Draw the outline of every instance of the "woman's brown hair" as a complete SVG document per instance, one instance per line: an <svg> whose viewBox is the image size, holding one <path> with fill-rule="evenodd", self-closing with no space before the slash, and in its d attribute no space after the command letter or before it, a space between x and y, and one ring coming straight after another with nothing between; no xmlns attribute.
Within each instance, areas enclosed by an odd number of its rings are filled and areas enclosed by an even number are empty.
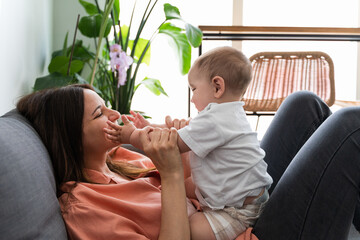
<svg viewBox="0 0 360 240"><path fill-rule="evenodd" d="M17 108L20 114L27 118L39 135L48 151L53 165L56 183L59 192L62 183L69 181L81 182L91 182L87 178L83 171L84 167L84 155L82 141L82 136L84 108L84 89L94 90L90 85L84 84L76 84L58 88L48 89L32 93L21 98L17 104ZM148 172L148 169L141 169L129 164L121 162L118 163L108 158L108 165L111 170L119 174L132 178L140 174Z"/></svg>

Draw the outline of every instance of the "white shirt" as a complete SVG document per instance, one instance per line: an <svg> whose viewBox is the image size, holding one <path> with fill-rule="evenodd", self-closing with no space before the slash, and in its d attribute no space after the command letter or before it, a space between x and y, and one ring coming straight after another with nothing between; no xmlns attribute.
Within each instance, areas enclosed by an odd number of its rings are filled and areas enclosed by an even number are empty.
<svg viewBox="0 0 360 240"><path fill-rule="evenodd" d="M221 209L225 207L241 207L244 201L247 196L256 196L261 192L262 188L268 186L272 183L272 179L267 172L267 165L263 159L265 155L264 151L260 147L256 132L252 131L243 108L244 102L229 102L220 104L215 103L211 103L194 118L190 121L189 125L183 128L178 131L180 137L192 151L190 154L190 163L193 181L196 186L196 194L201 205L209 207L213 209Z"/></svg>

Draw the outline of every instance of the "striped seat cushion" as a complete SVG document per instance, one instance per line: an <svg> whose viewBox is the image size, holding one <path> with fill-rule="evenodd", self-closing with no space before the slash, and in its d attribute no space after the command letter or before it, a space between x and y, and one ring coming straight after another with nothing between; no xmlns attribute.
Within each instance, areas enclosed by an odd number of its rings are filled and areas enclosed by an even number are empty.
<svg viewBox="0 0 360 240"><path fill-rule="evenodd" d="M312 91L326 102L330 107L334 102L335 98L333 64L331 59L327 54L320 52L264 52L253 55L250 59L253 69L253 78L243 98L245 105L244 107L246 111L276 111L282 102L287 96L296 91L305 90Z"/></svg>

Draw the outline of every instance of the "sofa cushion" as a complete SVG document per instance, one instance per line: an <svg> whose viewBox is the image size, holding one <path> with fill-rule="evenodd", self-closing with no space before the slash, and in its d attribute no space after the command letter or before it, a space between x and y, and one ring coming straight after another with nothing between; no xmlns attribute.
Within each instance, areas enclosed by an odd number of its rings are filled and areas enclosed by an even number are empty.
<svg viewBox="0 0 360 240"><path fill-rule="evenodd" d="M51 163L47 151L36 132L27 121L24 117L19 114L15 109L0 118L0 236L4 239L67 239L67 236L56 194L55 182Z"/></svg>

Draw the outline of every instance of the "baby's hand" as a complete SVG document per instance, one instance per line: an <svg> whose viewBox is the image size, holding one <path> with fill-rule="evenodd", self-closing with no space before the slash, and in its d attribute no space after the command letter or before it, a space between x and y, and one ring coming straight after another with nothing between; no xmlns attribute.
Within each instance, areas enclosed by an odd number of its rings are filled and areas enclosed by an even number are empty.
<svg viewBox="0 0 360 240"><path fill-rule="evenodd" d="M135 113L134 111L130 111L130 112L132 116L128 116L128 119L133 122L136 128L143 128L150 125L150 122L145 119L140 113Z"/></svg>
<svg viewBox="0 0 360 240"><path fill-rule="evenodd" d="M178 130L188 125L191 119L192 118L186 119L177 119L171 120L173 119L169 116L166 116L165 121L165 125L169 128L173 127Z"/></svg>
<svg viewBox="0 0 360 240"><path fill-rule="evenodd" d="M107 121L107 125L108 124L110 128L104 128L104 132L107 133L107 138L113 142L119 144L126 144L130 143L130 139L131 135L134 131L136 128L129 120L125 115L121 115L121 118L124 124L123 126L120 126L110 121Z"/></svg>

